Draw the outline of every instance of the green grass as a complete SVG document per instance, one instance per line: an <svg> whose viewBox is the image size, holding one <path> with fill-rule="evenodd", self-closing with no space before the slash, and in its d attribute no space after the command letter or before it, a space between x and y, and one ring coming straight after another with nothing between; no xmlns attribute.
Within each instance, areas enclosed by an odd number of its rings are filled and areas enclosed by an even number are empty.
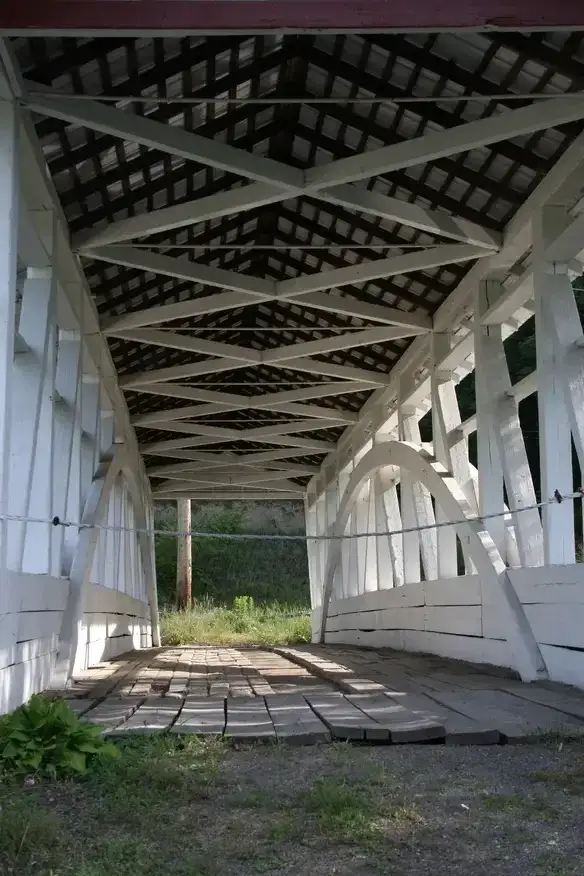
<svg viewBox="0 0 584 876"><path fill-rule="evenodd" d="M161 633L163 645L199 644L220 645L276 645L293 644L310 642L311 637L309 612L304 608L275 604L264 606L256 606L247 611L239 611L235 609L206 603L184 612L166 611L161 614Z"/></svg>
<svg viewBox="0 0 584 876"><path fill-rule="evenodd" d="M214 860L188 829L196 822L198 813L206 806L210 791L217 782L219 769L225 748L221 740L210 739L204 742L194 737L183 740L161 735L120 744L122 758L101 765L83 780L50 784L11 785L2 789L0 801L0 873L33 876L134 876L139 873L143 876L215 876Z"/></svg>

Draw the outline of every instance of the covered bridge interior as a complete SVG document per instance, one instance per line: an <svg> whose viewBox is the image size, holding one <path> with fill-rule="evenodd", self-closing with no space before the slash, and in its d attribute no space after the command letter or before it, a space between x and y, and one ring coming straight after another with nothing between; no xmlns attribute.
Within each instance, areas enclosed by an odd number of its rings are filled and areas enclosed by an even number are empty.
<svg viewBox="0 0 584 876"><path fill-rule="evenodd" d="M526 680L546 678L584 686L584 567L575 561L581 526L572 457L584 467L584 337L572 287L584 260L584 43L579 29L357 29L266 28L232 33L42 30L18 25L16 12L2 13L0 95L0 512L0 713L45 686L62 687L73 671L135 647L159 643L151 513L155 499L302 499L306 510L314 640L419 651L513 668ZM530 319L536 333L537 369L512 386L503 342ZM535 487L519 419L519 402L538 394L540 468ZM462 422L455 387L472 374L477 412Z"/></svg>

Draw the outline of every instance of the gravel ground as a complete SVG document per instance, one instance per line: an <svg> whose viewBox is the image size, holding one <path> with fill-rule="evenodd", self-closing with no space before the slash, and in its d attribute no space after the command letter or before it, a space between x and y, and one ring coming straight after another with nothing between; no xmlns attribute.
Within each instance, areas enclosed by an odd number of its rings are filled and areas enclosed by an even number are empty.
<svg viewBox="0 0 584 876"><path fill-rule="evenodd" d="M549 744L496 747L401 746L362 748L340 745L309 749L256 748L229 753L224 763L219 787L212 797L206 819L209 831L200 824L210 846L221 855L224 876L240 876L267 871L288 876L372 876L376 874L446 876L513 876L522 872L537 876L565 876L584 873L584 749L581 744ZM325 802L325 812L306 804L306 794L323 784L349 791L346 811L335 809L335 800ZM326 816L332 805L332 818Z"/></svg>
<svg viewBox="0 0 584 876"><path fill-rule="evenodd" d="M15 876L288 876L514 876L584 876L584 743L554 741L505 747L418 745L364 747L341 744L297 748L279 745L227 746L222 739L147 735L121 745L121 757L80 780L51 783L28 781L0 792L0 875Z"/></svg>

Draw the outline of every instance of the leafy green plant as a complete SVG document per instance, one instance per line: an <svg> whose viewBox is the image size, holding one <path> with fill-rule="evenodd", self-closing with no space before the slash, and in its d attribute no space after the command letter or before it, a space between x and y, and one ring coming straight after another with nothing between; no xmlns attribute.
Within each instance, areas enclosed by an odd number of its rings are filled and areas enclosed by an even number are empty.
<svg viewBox="0 0 584 876"><path fill-rule="evenodd" d="M101 727L79 719L63 699L33 695L28 703L20 707L10 714L0 718L0 770L7 774L19 775L35 773L51 778L63 777L83 774L94 759L105 757L117 757L119 753L115 746L101 737Z"/></svg>
<svg viewBox="0 0 584 876"><path fill-rule="evenodd" d="M253 612L254 608L254 600L252 596L248 595L241 595L235 597L233 601L233 609L237 612L243 614L249 614Z"/></svg>

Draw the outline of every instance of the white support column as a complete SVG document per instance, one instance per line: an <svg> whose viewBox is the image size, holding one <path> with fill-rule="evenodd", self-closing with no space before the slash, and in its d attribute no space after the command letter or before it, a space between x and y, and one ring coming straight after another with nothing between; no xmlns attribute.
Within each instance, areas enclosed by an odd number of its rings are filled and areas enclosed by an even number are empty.
<svg viewBox="0 0 584 876"><path fill-rule="evenodd" d="M389 530L395 532L399 532L403 525L396 485L392 482L387 490L386 488L383 496L386 516ZM393 572L393 586L401 586L405 583L404 570L404 561L403 538L401 535L392 535L390 538L390 544L391 560Z"/></svg>
<svg viewBox="0 0 584 876"><path fill-rule="evenodd" d="M494 437L501 463L508 498L509 508L512 512L521 566L541 566L544 561L542 529L538 510L522 510L536 504L536 498L517 409L517 401L513 394L501 332L490 326L488 335L482 334L480 342L480 366L486 399L482 411L492 424Z"/></svg>
<svg viewBox="0 0 584 876"><path fill-rule="evenodd" d="M420 547L419 532L404 532L402 538L402 544L404 575L404 584L420 582L421 578ZM417 526L417 521L414 494L414 479L411 473L407 470L402 469L400 477L400 494L401 516L402 525L404 529L409 529ZM400 404L398 413L399 425L399 440L413 440L409 436L411 430L409 426L412 419L417 423L415 411Z"/></svg>
<svg viewBox="0 0 584 876"><path fill-rule="evenodd" d="M481 318L498 299L502 293L502 286L498 280L488 279L479 284L477 292L476 315L474 335L475 351L475 387L477 434L478 507L480 515L502 514L504 510L504 490L503 469L496 432L498 424L493 411L493 389L488 378L488 362L495 358L502 343L501 326L483 325ZM506 559L506 530L504 516L487 519L484 523L502 558Z"/></svg>
<svg viewBox="0 0 584 876"><path fill-rule="evenodd" d="M451 342L450 335L433 333L432 340L432 352L433 364L431 380L432 422L432 433L435 458L456 478L453 468L454 457L450 450L447 434L454 425L460 425L460 416L456 417L458 406L451 373L438 371L438 364L450 350ZM443 578L455 577L458 573L457 548L456 532L454 527L444 527L436 529L438 577ZM443 522L448 518L441 506L436 506L436 522ZM454 401L451 397L454 392Z"/></svg>
<svg viewBox="0 0 584 876"><path fill-rule="evenodd" d="M123 447L121 445L112 460L105 465L92 485L82 518L84 528L80 531L70 574L70 587L68 601L62 618L58 652L55 668L51 682L52 688L61 689L65 687L72 673L79 643L85 597L92 569L100 531L98 527L107 511L111 492L122 463Z"/></svg>
<svg viewBox="0 0 584 876"><path fill-rule="evenodd" d="M351 513L349 521L348 534L350 537L346 539L348 551L347 576L343 575L344 593L345 597L349 598L360 594L361 590L359 578L359 552L358 539L355 537L358 531L357 507L360 497L357 497Z"/></svg>
<svg viewBox="0 0 584 876"><path fill-rule="evenodd" d="M53 408L54 419L53 466L53 514L63 520L67 519L69 493L72 477L76 415L78 399L80 353L79 333L59 332L58 341L55 380L55 396ZM67 575L70 567L70 558L66 554L66 529L56 526L53 530L52 574L58 576Z"/></svg>
<svg viewBox="0 0 584 876"><path fill-rule="evenodd" d="M19 167L18 137L19 133L19 112L15 102L3 99L0 89L0 201L2 205L0 212L0 511L3 515L9 511L9 499L10 443L15 320L17 254L17 242L19 191L18 187ZM11 602L6 581L7 551L10 523L0 518L0 625L1 647L9 649L16 643L15 629L10 623L4 632L2 620L4 614L9 610Z"/></svg>
<svg viewBox="0 0 584 876"><path fill-rule="evenodd" d="M425 527L418 533L411 534L418 536L424 572L426 580L434 580L439 577L438 566L437 530L433 526L435 522L435 518L431 495L426 487L418 481L412 483L410 479L411 475L407 472L406 483L411 483L414 516L414 526ZM405 408L400 430L404 440L421 446L421 439L417 412L408 412ZM409 536L405 533L404 540Z"/></svg>
<svg viewBox="0 0 584 876"><path fill-rule="evenodd" d="M316 512L316 531L319 536L327 535L326 501L325 496L321 495L317 499L315 508ZM316 550L318 577L319 581L323 582L324 580L326 565L326 559L327 543L322 538L316 541Z"/></svg>
<svg viewBox="0 0 584 876"><path fill-rule="evenodd" d="M340 597L347 598L351 594L349 582L351 568L350 557L351 539L343 538L340 547L340 559L339 566L340 572L335 582L340 585L338 589ZM341 471L337 473L337 477L339 493L339 504L341 503L354 466L354 462L352 462ZM350 519L345 530L346 533L350 532Z"/></svg>
<svg viewBox="0 0 584 876"><path fill-rule="evenodd" d="M361 537L356 539L357 545L359 592L369 592L377 590L377 570L375 537ZM374 531L375 527L373 491L373 485L370 481L365 484L361 495L356 504L356 531L361 534Z"/></svg>
<svg viewBox="0 0 584 876"><path fill-rule="evenodd" d="M533 221L533 256L538 395L541 495L543 501L553 496L556 489L562 494L572 492L573 486L571 431L564 395L564 367L557 345L549 306L557 294L561 294L568 282L567 265L549 262L546 258L546 250L566 227L566 214L563 207L546 207L536 214ZM574 510L572 502L544 506L542 510L544 538L544 559L546 564L568 564L575 562Z"/></svg>
<svg viewBox="0 0 584 876"><path fill-rule="evenodd" d="M80 505L82 509L85 505L86 497L96 471L99 465L99 445L98 440L100 412L100 387L98 375L83 373L81 380L81 454L80 477Z"/></svg>
<svg viewBox="0 0 584 876"><path fill-rule="evenodd" d="M312 610L320 605L322 596L322 586L323 582L318 578L317 553L317 542L313 537L316 533L316 508L309 506L307 497L305 497L304 503L306 535L308 536L306 544L307 548L309 580L311 603Z"/></svg>
<svg viewBox="0 0 584 876"><path fill-rule="evenodd" d="M52 516L53 405L55 354L55 321L54 317L55 289L54 273L49 269L29 269L24 282L18 332L26 345L26 350L15 357L12 400L12 431L10 443L9 502L9 513L23 518L34 517L49 520ZM46 575L51 569L51 552L52 532L50 523L15 522L11 525L8 552L9 569Z"/></svg>
<svg viewBox="0 0 584 876"><path fill-rule="evenodd" d="M326 520L325 534L329 535L333 532L339 505L339 501L338 482L333 482L327 489L325 493L325 522ZM332 547L332 541L325 541L323 573L323 581ZM343 583L340 577L335 583Z"/></svg>
<svg viewBox="0 0 584 876"><path fill-rule="evenodd" d="M394 572L391 553L390 537L386 535L377 535L375 540L377 571L377 583L378 589L388 589L394 586ZM374 525L376 533L387 532L390 528L384 500L386 486L381 470L375 474L372 483L374 510Z"/></svg>

